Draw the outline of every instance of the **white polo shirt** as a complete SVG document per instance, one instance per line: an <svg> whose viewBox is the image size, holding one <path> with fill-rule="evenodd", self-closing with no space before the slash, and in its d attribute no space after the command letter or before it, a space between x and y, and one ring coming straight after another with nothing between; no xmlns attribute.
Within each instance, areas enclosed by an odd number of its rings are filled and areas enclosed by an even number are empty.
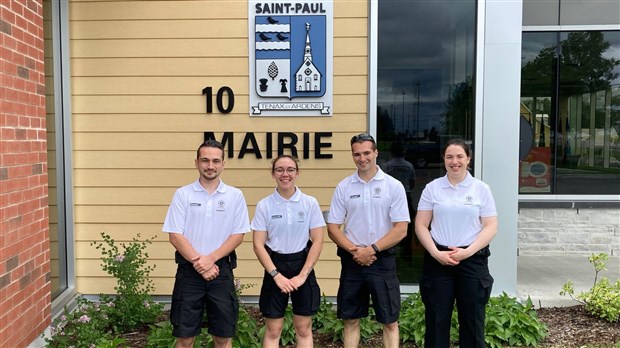
<svg viewBox="0 0 620 348"><path fill-rule="evenodd" d="M481 217L488 217L497 216L495 204L490 187L483 182L475 178L468 172L464 180L453 187L446 176L438 178L427 184L421 195L418 207L418 211L432 211L433 215L431 223L431 237L439 244L446 246L467 246L471 244L482 229Z"/></svg>
<svg viewBox="0 0 620 348"><path fill-rule="evenodd" d="M386 174L378 167L378 171L374 177L367 183L360 178L357 172L341 181L337 186L333 195L327 222L335 224L345 224L344 233L351 242L359 246L367 246L377 242L392 228L394 222L410 222L405 190L401 182Z"/></svg>
<svg viewBox="0 0 620 348"><path fill-rule="evenodd" d="M302 193L300 189L296 187L296 191L290 199L284 199L276 190L270 195L259 201L256 208L255 215L251 223L252 229L256 231L267 231L267 236L266 245L272 250L279 253L287 254L299 252L305 248L309 239L310 235L309 231L314 228L323 227L326 225L317 200L313 197Z"/></svg>
<svg viewBox="0 0 620 348"><path fill-rule="evenodd" d="M220 247L230 235L247 233L250 229L247 206L242 192L237 188L224 184L222 180L215 191L210 195L200 184L197 179L194 183L181 187L175 193L167 213L163 227L163 232L184 234L194 249L202 255L208 255Z"/></svg>

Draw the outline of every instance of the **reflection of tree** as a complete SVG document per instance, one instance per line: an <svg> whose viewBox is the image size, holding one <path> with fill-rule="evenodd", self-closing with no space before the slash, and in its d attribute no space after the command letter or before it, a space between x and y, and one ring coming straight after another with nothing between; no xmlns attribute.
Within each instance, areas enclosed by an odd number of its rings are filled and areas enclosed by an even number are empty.
<svg viewBox="0 0 620 348"><path fill-rule="evenodd" d="M605 99L605 94L610 93L613 83L620 74L614 71L620 64L620 57L609 57L611 43L605 39L605 32L571 32L555 46L541 49L535 58L527 62L522 68L522 77L521 92L522 100L530 97L542 103L529 109L535 114L548 114L551 133L551 141L557 142L556 156L563 156L564 161L570 160L567 156L571 154L571 143L576 137L580 138L582 129L590 129L590 134L594 134L595 129L606 129L605 107L598 107L598 100ZM580 105L582 109L575 113L572 105ZM601 105L607 105L604 100Z"/></svg>
<svg viewBox="0 0 620 348"><path fill-rule="evenodd" d="M443 116L442 124L444 128L445 134L455 135L470 139L473 138L473 123L472 119L473 111L473 89L471 77L467 77L466 81L455 85L454 86L450 96L446 103L446 110Z"/></svg>
<svg viewBox="0 0 620 348"><path fill-rule="evenodd" d="M602 54L609 49L610 43L605 41L603 32L570 32L566 39L560 42L559 47L550 47L542 49L536 58L526 64L522 70L522 96L541 96L550 95L553 90L556 79L556 61L559 56L560 70L560 93L567 95L572 95L609 89L611 81L618 77L618 73L613 73L614 67L620 64L620 59L606 58Z"/></svg>
<svg viewBox="0 0 620 348"><path fill-rule="evenodd" d="M385 140L393 140L394 136L394 126L391 118L388 111L380 106L377 106L377 131L378 139Z"/></svg>

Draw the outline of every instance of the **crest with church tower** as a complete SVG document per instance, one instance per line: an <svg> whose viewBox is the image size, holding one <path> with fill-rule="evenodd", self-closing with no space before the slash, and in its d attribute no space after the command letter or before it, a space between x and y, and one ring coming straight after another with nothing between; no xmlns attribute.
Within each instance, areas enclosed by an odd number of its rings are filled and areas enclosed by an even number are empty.
<svg viewBox="0 0 620 348"><path fill-rule="evenodd" d="M290 3L279 1L270 3L250 3L250 115L279 116L330 116L332 112L332 44L333 38L332 25L333 19L331 2Z"/></svg>

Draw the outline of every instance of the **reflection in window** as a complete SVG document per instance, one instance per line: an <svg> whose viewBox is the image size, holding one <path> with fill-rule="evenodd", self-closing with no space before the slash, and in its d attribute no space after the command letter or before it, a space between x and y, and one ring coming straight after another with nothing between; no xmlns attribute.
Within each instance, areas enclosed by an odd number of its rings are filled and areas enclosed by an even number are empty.
<svg viewBox="0 0 620 348"><path fill-rule="evenodd" d="M476 0L450 2L434 0L418 0L406 1L384 0L378 2L377 136L379 152L378 164L385 170L387 162L402 152L405 160L413 164L415 168L415 182L405 183L405 187L410 187L409 197L412 207L416 207L425 184L445 174L439 149L452 137L460 137L470 140L474 139L474 95L473 90L476 12ZM414 236L412 223L406 239L399 244L398 276L402 283L417 283L421 269L422 247ZM412 209L412 222L416 212Z"/></svg>
<svg viewBox="0 0 620 348"><path fill-rule="evenodd" d="M50 243L50 278L52 298L54 299L67 288L67 281L66 260L63 258L66 254L66 246L64 242L64 231L59 230L58 211L58 188L57 181L52 179L58 177L57 166L62 164L56 163L56 155L57 151L55 123L56 123L54 89L54 60L52 47L54 46L52 31L52 1L47 0L43 2L44 15L45 67L46 84L45 88L46 94L46 119L48 139L47 148L47 157L49 181L48 191Z"/></svg>
<svg viewBox="0 0 620 348"><path fill-rule="evenodd" d="M620 194L620 31L599 32L523 33L522 66L521 114L530 124L534 139L530 153L520 164L520 193L582 194Z"/></svg>

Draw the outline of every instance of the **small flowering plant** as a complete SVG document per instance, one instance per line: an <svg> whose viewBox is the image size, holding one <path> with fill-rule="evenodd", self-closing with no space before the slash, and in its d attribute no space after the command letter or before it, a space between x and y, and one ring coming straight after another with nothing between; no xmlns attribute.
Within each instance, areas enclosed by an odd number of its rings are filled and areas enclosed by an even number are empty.
<svg viewBox="0 0 620 348"><path fill-rule="evenodd" d="M116 278L117 284L115 288L116 294L112 296L100 294L99 302L94 302L82 297L78 299L76 308L72 310L65 308L64 313L53 325L50 337L45 338L48 347L55 348L65 348L69 347L80 348L91 348L116 347L123 344L124 340L117 335L154 323L164 306L153 301L149 294L155 288L149 276L154 267L147 264L149 254L145 252L147 246L153 240L140 241L134 238L132 243L118 245L108 234L100 233L104 242L91 242L102 254L102 269Z"/></svg>
<svg viewBox="0 0 620 348"><path fill-rule="evenodd" d="M109 309L113 307L113 303L104 303L92 302L84 298L79 298L75 309L71 311L65 308L64 314L59 317L50 330L50 337L46 338L47 347L53 348L84 347L96 347L113 339L113 334L109 327Z"/></svg>
<svg viewBox="0 0 620 348"><path fill-rule="evenodd" d="M149 273L155 269L155 265L147 265L149 255L145 250L155 237L143 241L133 238L133 243L120 243L120 246L108 235L103 232L101 234L103 242L94 241L90 244L102 252L102 269L116 278L117 284L114 288L118 294L114 298L100 294L102 301L114 303L114 307L110 312L110 318L115 332L124 332L154 322L163 309L162 305L154 302L149 294L155 289Z"/></svg>

